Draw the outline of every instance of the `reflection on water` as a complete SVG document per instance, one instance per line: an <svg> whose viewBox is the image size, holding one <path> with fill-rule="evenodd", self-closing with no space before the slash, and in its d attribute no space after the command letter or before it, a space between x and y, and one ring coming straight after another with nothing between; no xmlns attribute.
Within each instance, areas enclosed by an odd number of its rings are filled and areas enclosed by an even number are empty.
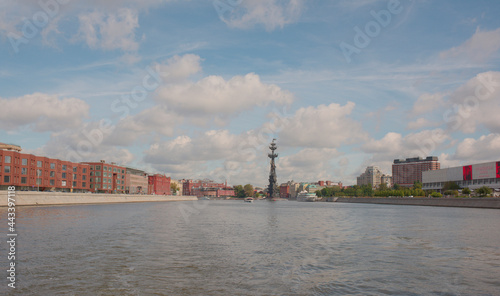
<svg viewBox="0 0 500 296"><path fill-rule="evenodd" d="M251 204L234 201L211 201L201 206L193 202L92 205L17 208L18 250L18 295L369 295L497 295L500 290L500 238L498 231L500 224L498 210L325 203L271 202L257 201ZM5 242L1 246L0 265L7 267L7 248ZM0 209L4 238L7 228L6 209ZM5 282L0 287L0 295L11 293ZM187 217L185 209L194 209Z"/></svg>

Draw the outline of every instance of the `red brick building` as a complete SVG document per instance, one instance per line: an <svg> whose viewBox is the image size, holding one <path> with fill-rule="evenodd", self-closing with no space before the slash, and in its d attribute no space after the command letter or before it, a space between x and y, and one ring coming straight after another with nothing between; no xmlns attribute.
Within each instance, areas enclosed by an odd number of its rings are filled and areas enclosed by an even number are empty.
<svg viewBox="0 0 500 296"><path fill-rule="evenodd" d="M164 176L166 175L154 174L156 175L152 175L148 176L148 194L163 195L171 195L171 178L169 177Z"/></svg>
<svg viewBox="0 0 500 296"><path fill-rule="evenodd" d="M392 170L393 184L398 184L402 186L409 187L413 186L414 182L417 181L422 182L422 175L423 171L436 170L440 169L440 164L438 161L438 157L430 156L424 159L419 157L413 158L407 158L406 160L402 160L396 159L392 166Z"/></svg>
<svg viewBox="0 0 500 296"><path fill-rule="evenodd" d="M290 185L286 183L280 185L280 197L283 198L290 198Z"/></svg>
<svg viewBox="0 0 500 296"><path fill-rule="evenodd" d="M126 185L126 168L122 166L119 166L114 163L108 164L103 160L99 162L86 162L85 164L90 165L90 186L89 190L92 192L101 193L125 193Z"/></svg>
<svg viewBox="0 0 500 296"><path fill-rule="evenodd" d="M16 186L16 190L47 191L76 192L86 192L89 190L90 168L88 165L44 157L21 153L21 147L14 145L8 145L0 143L0 189L7 189L8 186Z"/></svg>

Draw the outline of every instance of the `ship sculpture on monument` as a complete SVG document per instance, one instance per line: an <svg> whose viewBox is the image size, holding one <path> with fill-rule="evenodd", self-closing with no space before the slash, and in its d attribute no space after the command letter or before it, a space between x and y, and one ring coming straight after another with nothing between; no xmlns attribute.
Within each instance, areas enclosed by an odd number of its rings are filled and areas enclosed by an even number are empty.
<svg viewBox="0 0 500 296"><path fill-rule="evenodd" d="M278 156L278 154L274 152L277 148L277 144L275 143L276 139L273 139L273 140L268 148L272 151L268 155L269 158L271 158L271 165L269 179L268 192L268 196L269 200L276 200L280 198L280 194L279 189L277 185L277 180L276 169L275 160Z"/></svg>

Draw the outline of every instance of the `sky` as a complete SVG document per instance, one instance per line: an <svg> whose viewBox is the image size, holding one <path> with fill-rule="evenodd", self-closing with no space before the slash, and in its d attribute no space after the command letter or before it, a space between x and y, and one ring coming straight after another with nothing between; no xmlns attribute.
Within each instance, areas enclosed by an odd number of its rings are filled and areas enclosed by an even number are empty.
<svg viewBox="0 0 500 296"><path fill-rule="evenodd" d="M234 185L241 184L266 185L269 173L268 145L275 137L278 145L277 173L279 182L332 180L351 186L367 166L378 165L385 174L391 174L392 160L411 157L438 156L442 168L500 160L500 1L352 0L327 1L299 0L107 0L22 0L18 1L0 0L0 142L20 145L26 153L80 162L105 160L181 179L209 179Z"/></svg>

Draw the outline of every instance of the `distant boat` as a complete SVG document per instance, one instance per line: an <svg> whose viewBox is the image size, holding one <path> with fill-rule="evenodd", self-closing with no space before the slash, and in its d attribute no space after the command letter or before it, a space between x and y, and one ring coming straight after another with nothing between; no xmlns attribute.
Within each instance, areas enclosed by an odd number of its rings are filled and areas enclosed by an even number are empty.
<svg viewBox="0 0 500 296"><path fill-rule="evenodd" d="M308 202L313 202L318 200L318 198L316 194L314 193L310 193L306 191L303 191L299 193L297 197L297 201Z"/></svg>
<svg viewBox="0 0 500 296"><path fill-rule="evenodd" d="M251 197L248 197L243 200L246 202L251 203L255 200Z"/></svg>

